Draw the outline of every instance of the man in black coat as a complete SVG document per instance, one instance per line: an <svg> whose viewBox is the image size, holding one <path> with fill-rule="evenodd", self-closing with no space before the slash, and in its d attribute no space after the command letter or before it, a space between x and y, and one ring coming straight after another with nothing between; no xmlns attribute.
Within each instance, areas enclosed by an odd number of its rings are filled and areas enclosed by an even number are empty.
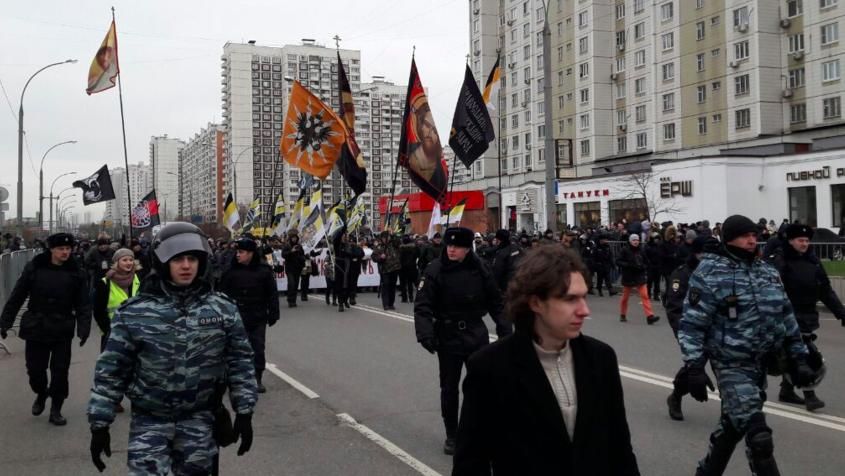
<svg viewBox="0 0 845 476"><path fill-rule="evenodd" d="M401 266L399 273L400 291L401 298L403 303L414 302L414 290L415 290L418 276L417 272L418 268L417 261L420 255L420 250L409 235L402 236L402 243L399 248L399 254Z"/></svg>
<svg viewBox="0 0 845 476"><path fill-rule="evenodd" d="M660 250L662 242L659 233L655 232L650 236L645 248L645 252L647 261L647 290L651 298L656 301L660 299L660 283L662 279L662 256Z"/></svg>
<svg viewBox="0 0 845 476"><path fill-rule="evenodd" d="M462 368L471 354L489 343L488 330L482 319L483 315L489 313L496 324L496 332L499 337L504 337L512 333L511 325L502 319L502 298L492 274L472 251L473 233L469 228L449 228L445 233L446 252L428 265L419 286L419 291L414 308L415 329L417 341L428 351L438 355L441 396L441 409L446 431L445 454L453 454L458 421L459 399L459 386Z"/></svg>
<svg viewBox="0 0 845 476"><path fill-rule="evenodd" d="M300 242L299 234L293 232L288 238L288 242L283 249L282 253L287 280L287 287L286 296L289 307L297 307L296 302L301 275L305 265L305 257L304 250Z"/></svg>
<svg viewBox="0 0 845 476"><path fill-rule="evenodd" d="M819 316L816 304L820 300L845 327L845 308L833 290L829 279L819 260L810 248L810 242L814 232L808 225L790 224L782 233L784 241L780 246L772 247L771 252L766 258L778 270L786 292L792 306L803 339L811 353L819 353L814 343L817 338L815 332L819 327ZM785 403L804 404L810 412L824 407L825 403L816 396L814 388L803 388L804 399L795 394L793 383L783 379L778 399Z"/></svg>
<svg viewBox="0 0 845 476"><path fill-rule="evenodd" d="M623 287L623 294L620 303L620 322L627 322L626 315L630 295L632 291L638 292L649 326L660 320L653 313L650 299L646 287L647 259L640 246L640 239L638 234L630 234L629 239L629 244L623 247L617 260L621 273L621 283Z"/></svg>
<svg viewBox="0 0 845 476"><path fill-rule="evenodd" d="M111 265L111 258L114 252L110 247L110 240L105 237L97 238L96 246L89 250L85 257L84 265L89 277L89 283L93 288L93 283L97 282L103 278Z"/></svg>
<svg viewBox="0 0 845 476"><path fill-rule="evenodd" d="M523 250L517 245L511 242L509 230L501 229L496 232L493 242L495 249L493 253L493 264L492 269L494 277L499 288L503 294L506 292L508 284L515 273L518 262Z"/></svg>
<svg viewBox="0 0 845 476"><path fill-rule="evenodd" d="M275 324L280 316L278 295L275 275L270 267L261 259L256 241L246 238L241 238L235 242L236 254L231 266L221 279L219 291L226 294L236 303L254 354L255 373L260 394L267 391L262 382L262 375L266 365L265 354L266 328Z"/></svg>
<svg viewBox="0 0 845 476"><path fill-rule="evenodd" d="M631 444L617 359L612 348L597 340L581 334L581 328L590 312L586 302L587 288L584 277L586 270L577 257L559 247L541 246L526 252L508 293L510 319L514 321L516 333L478 351L469 360L452 476L580 475L613 476L639 476L638 466Z"/></svg>
<svg viewBox="0 0 845 476"><path fill-rule="evenodd" d="M58 233L47 238L49 251L37 255L25 267L0 316L0 337L5 339L25 301L30 298L27 310L21 318L19 337L26 341L25 356L30 387L37 396L32 408L33 415L40 415L44 410L47 397L51 398L50 422L58 426L66 425L66 420L61 414L62 405L69 392L68 373L71 360L71 346L75 331L82 347L90 334L91 318L91 308L86 273L71 256L74 240L72 234ZM51 375L49 386L47 372L49 366Z"/></svg>
<svg viewBox="0 0 845 476"><path fill-rule="evenodd" d="M610 247L609 242L610 236L606 233L602 233L598 235L596 247L592 250L591 264L596 276L596 285L599 296L603 296L602 285L605 285L610 296L614 296L616 293L613 288L610 277L610 273L613 266L613 253Z"/></svg>

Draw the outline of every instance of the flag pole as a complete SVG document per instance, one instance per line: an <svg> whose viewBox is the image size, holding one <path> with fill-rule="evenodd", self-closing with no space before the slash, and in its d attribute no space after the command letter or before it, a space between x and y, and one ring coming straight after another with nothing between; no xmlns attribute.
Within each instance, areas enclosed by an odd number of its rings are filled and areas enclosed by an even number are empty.
<svg viewBox="0 0 845 476"><path fill-rule="evenodd" d="M502 188L502 156L501 125L502 119L501 115L497 112L497 132L496 136L497 144L497 167L499 199L499 216L498 221L501 228L506 228L502 218L504 212ZM502 93L503 87L498 87L497 96L498 107L501 108L502 100ZM501 49L497 49L497 61L500 61Z"/></svg>
<svg viewBox="0 0 845 476"><path fill-rule="evenodd" d="M392 181L391 186L391 192L388 204L387 215L385 219L385 227L389 226L389 219L392 213L392 207L394 199L395 193L396 181L399 164L399 158L398 156L394 166ZM417 46L413 45L412 54L412 66L415 58L415 50ZM392 128L391 130L391 139L392 137ZM406 109L408 105L406 102ZM401 150L401 143L400 148Z"/></svg>
<svg viewBox="0 0 845 476"><path fill-rule="evenodd" d="M115 59L118 63L118 78L117 78L119 93L119 99L121 118L124 158L125 166L126 182L127 204L129 232L130 242L133 238L133 231L131 215L132 209L132 205L130 185L130 178L127 146L125 126L124 109L122 91L122 74L120 74L119 61L117 32L116 31L115 8L111 6L114 27L115 25Z"/></svg>
<svg viewBox="0 0 845 476"><path fill-rule="evenodd" d="M275 205L278 197L276 195L277 179L276 168L278 162L282 162L283 159L281 153L280 147L277 151L277 161L273 163L272 168L273 177L271 183L271 196L270 213L268 214L269 222L269 226L272 226L272 221L275 214ZM265 219L265 234L266 236L267 223L268 223ZM281 142L281 136L280 139Z"/></svg>

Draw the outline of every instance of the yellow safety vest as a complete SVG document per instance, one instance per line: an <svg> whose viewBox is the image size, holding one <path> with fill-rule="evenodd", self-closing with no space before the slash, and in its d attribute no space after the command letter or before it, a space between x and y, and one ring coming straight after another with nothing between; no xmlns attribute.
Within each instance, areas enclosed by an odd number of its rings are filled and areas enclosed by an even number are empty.
<svg viewBox="0 0 845 476"><path fill-rule="evenodd" d="M121 304L129 298L125 290L112 281L107 280L107 278L103 278L103 282L109 285L109 294L107 306L107 310L109 319L112 319L115 311ZM136 274L133 279L131 294L132 296L136 295L140 284L139 278Z"/></svg>

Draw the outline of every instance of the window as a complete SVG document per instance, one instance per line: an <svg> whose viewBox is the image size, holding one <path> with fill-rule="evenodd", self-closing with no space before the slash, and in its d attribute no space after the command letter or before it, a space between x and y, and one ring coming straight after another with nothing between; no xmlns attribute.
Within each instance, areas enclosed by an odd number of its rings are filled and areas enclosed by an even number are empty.
<svg viewBox="0 0 845 476"><path fill-rule="evenodd" d="M580 149L581 155L582 157L586 156L590 156L590 140L584 140L580 141Z"/></svg>
<svg viewBox="0 0 845 476"><path fill-rule="evenodd" d="M616 20L624 19L625 15L625 4L623 3L618 3L620 4L616 4ZM561 3L560 1L559 4Z"/></svg>
<svg viewBox="0 0 845 476"><path fill-rule="evenodd" d="M581 89L580 92L580 101L582 104L590 102L589 101L589 89Z"/></svg>
<svg viewBox="0 0 845 476"><path fill-rule="evenodd" d="M579 54L587 54L589 51L589 37L584 37L579 39Z"/></svg>
<svg viewBox="0 0 845 476"><path fill-rule="evenodd" d="M645 132L641 132L636 134L637 149L645 149L648 145L647 137L647 133Z"/></svg>
<svg viewBox="0 0 845 476"><path fill-rule="evenodd" d="M586 227L598 228L602 222L601 221L601 202L597 201L593 202L583 202L574 204L574 211L575 215L574 220L575 227L587 228Z"/></svg>
<svg viewBox="0 0 845 476"><path fill-rule="evenodd" d="M644 105L640 105L635 108L635 113L636 121L637 123L641 123L646 121L646 106Z"/></svg>
<svg viewBox="0 0 845 476"><path fill-rule="evenodd" d="M514 128L518 127L519 123L519 118L518 114L514 114L512 117L512 127Z"/></svg>
<svg viewBox="0 0 845 476"><path fill-rule="evenodd" d="M663 137L664 141L675 141L675 123L663 124Z"/></svg>
<svg viewBox="0 0 845 476"><path fill-rule="evenodd" d="M617 153L623 153L627 152L627 137L625 135L617 137Z"/></svg>
<svg viewBox="0 0 845 476"><path fill-rule="evenodd" d="M700 9L703 8L704 4L704 0L696 0L696 9Z"/></svg>
<svg viewBox="0 0 845 476"><path fill-rule="evenodd" d="M698 131L699 135L706 135L707 133L707 120L706 116L702 116L697 119L697 121Z"/></svg>
<svg viewBox="0 0 845 476"><path fill-rule="evenodd" d="M748 26L749 20L748 7L744 6L733 11L733 25L735 29Z"/></svg>
<svg viewBox="0 0 845 476"><path fill-rule="evenodd" d="M639 96L640 95L642 95L646 93L645 88L646 87L645 82L645 78L639 78L635 80L635 94Z"/></svg>
<svg viewBox="0 0 845 476"><path fill-rule="evenodd" d="M749 75L745 74L737 77L735 77L735 96L745 95L749 93L750 86L750 82Z"/></svg>
<svg viewBox="0 0 845 476"><path fill-rule="evenodd" d="M616 98L618 99L622 99L626 97L626 83L623 81L616 83Z"/></svg>
<svg viewBox="0 0 845 476"><path fill-rule="evenodd" d="M674 80L674 63L671 62L666 64L662 65L662 77L664 81Z"/></svg>
<svg viewBox="0 0 845 476"><path fill-rule="evenodd" d="M838 23L834 22L829 24L823 25L821 27L821 43L823 46L828 45L834 43L838 41Z"/></svg>
<svg viewBox="0 0 845 476"><path fill-rule="evenodd" d="M635 67L642 67L645 65L646 61L646 53L645 49L640 49L642 50L638 50L635 54Z"/></svg>
<svg viewBox="0 0 845 476"><path fill-rule="evenodd" d="M616 43L617 47L621 47L624 48L626 41L626 33L623 29L623 31L620 31L616 32Z"/></svg>
<svg viewBox="0 0 845 476"><path fill-rule="evenodd" d="M802 0L787 0L787 17L794 17L802 14L803 9Z"/></svg>
<svg viewBox="0 0 845 476"><path fill-rule="evenodd" d="M584 28L588 26L589 22L589 12L590 11L586 10L581 12L578 15L578 24L579 28Z"/></svg>
<svg viewBox="0 0 845 476"><path fill-rule="evenodd" d="M816 195L814 186L808 186L806 187L798 187L788 188L789 216L791 222L797 222L813 227L817 227L817 218Z"/></svg>
<svg viewBox="0 0 845 476"><path fill-rule="evenodd" d="M617 112L617 125L625 125L627 122L627 118L626 111L623 109L615 111Z"/></svg>
<svg viewBox="0 0 845 476"><path fill-rule="evenodd" d="M700 53L696 55L696 67L698 72L700 72L704 71L705 67L705 57L704 53Z"/></svg>
<svg viewBox="0 0 845 476"><path fill-rule="evenodd" d="M589 77L589 63L583 63L579 65L579 78L585 78Z"/></svg>
<svg viewBox="0 0 845 476"><path fill-rule="evenodd" d="M735 111L735 130L744 129L750 127L751 119L751 112L749 108L746 108Z"/></svg>
<svg viewBox="0 0 845 476"><path fill-rule="evenodd" d="M609 219L611 223L617 223L623 220L629 223L640 217L646 217L649 215L648 206L645 199L640 198L631 199L609 200L608 205Z"/></svg>
<svg viewBox="0 0 845 476"><path fill-rule="evenodd" d="M836 60L830 61L822 63L822 81L832 81L840 79L840 63L838 59Z"/></svg>
<svg viewBox="0 0 845 476"><path fill-rule="evenodd" d="M697 86L697 103L701 103L705 102L706 98L706 86L704 85L699 85L701 86Z"/></svg>
<svg viewBox="0 0 845 476"><path fill-rule="evenodd" d="M739 60L743 60L748 58L749 54L749 43L746 39L745 41L741 41L734 44L734 51L735 59L739 61Z"/></svg>
<svg viewBox="0 0 845 476"><path fill-rule="evenodd" d="M526 60L530 60L530 54L531 56L530 49L530 45L526 45L523 49L523 59Z"/></svg>
<svg viewBox="0 0 845 476"><path fill-rule="evenodd" d="M824 119L832 119L841 117L841 98L838 96L834 97L828 98L823 99L823 115Z"/></svg>
<svg viewBox="0 0 845 476"><path fill-rule="evenodd" d="M644 6L645 0L634 0L633 3L634 13L637 14L642 13L644 10Z"/></svg>
<svg viewBox="0 0 845 476"><path fill-rule="evenodd" d="M845 220L845 213L843 213L843 204L845 204L845 184L831 185L832 215L832 226L837 227L842 227Z"/></svg>
<svg viewBox="0 0 845 476"><path fill-rule="evenodd" d="M663 94L662 98L663 112L670 112L674 110L674 93Z"/></svg>
<svg viewBox="0 0 845 476"><path fill-rule="evenodd" d="M525 23L523 26L523 38L526 38L530 36L530 25L529 23Z"/></svg>
<svg viewBox="0 0 845 476"><path fill-rule="evenodd" d="M711 50L711 56L714 57L718 57L720 54L720 49L718 48L714 48L716 49Z"/></svg>
<svg viewBox="0 0 845 476"><path fill-rule="evenodd" d="M519 137L518 135L514 135L513 137L512 135L512 145L514 150L518 150L519 146Z"/></svg>
<svg viewBox="0 0 845 476"><path fill-rule="evenodd" d="M827 8L835 6L838 2L838 0L820 0L820 9L821 9Z"/></svg>
<svg viewBox="0 0 845 476"><path fill-rule="evenodd" d="M634 34L635 40L640 40L644 38L645 34L645 24L644 22L640 22L634 25Z"/></svg>
<svg viewBox="0 0 845 476"><path fill-rule="evenodd" d="M790 35L788 38L788 49L789 53L793 53L799 51L804 51L804 37L803 33L799 33L794 35Z"/></svg>
<svg viewBox="0 0 845 476"><path fill-rule="evenodd" d="M714 114L712 117L712 122L715 123L720 123L721 121L721 114Z"/></svg>
<svg viewBox="0 0 845 476"><path fill-rule="evenodd" d="M660 8L661 14L661 21L667 21L673 19L673 2L663 4Z"/></svg>
<svg viewBox="0 0 845 476"><path fill-rule="evenodd" d="M579 126L581 130L589 129L590 125L590 118L589 114L581 114L579 117Z"/></svg>
<svg viewBox="0 0 845 476"><path fill-rule="evenodd" d="M715 91L716 91L720 90L721 86L721 82L719 81L714 81L712 84L712 90Z"/></svg>
<svg viewBox="0 0 845 476"><path fill-rule="evenodd" d="M790 106L790 124L802 123L806 122L806 104L802 103L803 104L795 104Z"/></svg>
<svg viewBox="0 0 845 476"><path fill-rule="evenodd" d="M622 56L616 59L616 72L621 72L625 71L626 66L625 65L625 58L626 57Z"/></svg>
<svg viewBox="0 0 845 476"><path fill-rule="evenodd" d="M718 16L715 16L711 17L711 27L714 27L720 24L720 16L716 15Z"/></svg>
<svg viewBox="0 0 845 476"><path fill-rule="evenodd" d="M674 36L673 32L668 32L670 33L663 34L661 37L663 50L668 50L673 48L674 46Z"/></svg>
<svg viewBox="0 0 845 476"><path fill-rule="evenodd" d="M805 85L805 71L803 66L799 68L789 70L788 75L788 84L789 88L794 89L802 87Z"/></svg>
<svg viewBox="0 0 845 476"><path fill-rule="evenodd" d="M704 39L705 37L705 22L701 21L696 23L696 39L700 41Z"/></svg>

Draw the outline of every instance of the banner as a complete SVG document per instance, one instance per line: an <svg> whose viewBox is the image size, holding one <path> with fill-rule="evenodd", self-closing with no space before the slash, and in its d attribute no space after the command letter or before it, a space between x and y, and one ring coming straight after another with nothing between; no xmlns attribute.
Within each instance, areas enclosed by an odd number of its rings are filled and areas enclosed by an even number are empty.
<svg viewBox="0 0 845 476"><path fill-rule="evenodd" d="M107 33L90 66L88 76L88 85L85 92L89 95L101 92L109 89L115 86L115 82L119 72L118 51L116 31L116 26L113 20Z"/></svg>
<svg viewBox="0 0 845 476"><path fill-rule="evenodd" d="M342 60L338 50L338 83L340 95L340 104L339 115L344 122L348 133L346 146L342 150L338 165L339 172L347 183L357 196L365 191L367 179L367 171L363 156L355 138L354 129L355 120L354 99L346 74Z"/></svg>
<svg viewBox="0 0 845 476"><path fill-rule="evenodd" d="M441 225L441 211L439 202L435 202L433 207L429 226L427 232L427 236L430 240L437 231L437 227Z"/></svg>
<svg viewBox="0 0 845 476"><path fill-rule="evenodd" d="M495 135L490 115L468 64L465 69L465 78L458 99L453 118L452 126L450 133L449 144L460 161L468 168L488 149L490 141L494 140Z"/></svg>
<svg viewBox="0 0 845 476"><path fill-rule="evenodd" d="M224 206L223 224L230 232L234 232L235 226L240 220L237 204L234 201L232 192L230 192L227 197Z"/></svg>
<svg viewBox="0 0 845 476"><path fill-rule="evenodd" d="M109 171L107 165L104 165L96 172L87 178L73 182L72 187L83 189L83 204L86 206L92 204L111 200L115 199L115 195L112 184Z"/></svg>
<svg viewBox="0 0 845 476"><path fill-rule="evenodd" d="M160 225L160 220L155 188L146 195L132 211L131 218L132 229L142 230Z"/></svg>

